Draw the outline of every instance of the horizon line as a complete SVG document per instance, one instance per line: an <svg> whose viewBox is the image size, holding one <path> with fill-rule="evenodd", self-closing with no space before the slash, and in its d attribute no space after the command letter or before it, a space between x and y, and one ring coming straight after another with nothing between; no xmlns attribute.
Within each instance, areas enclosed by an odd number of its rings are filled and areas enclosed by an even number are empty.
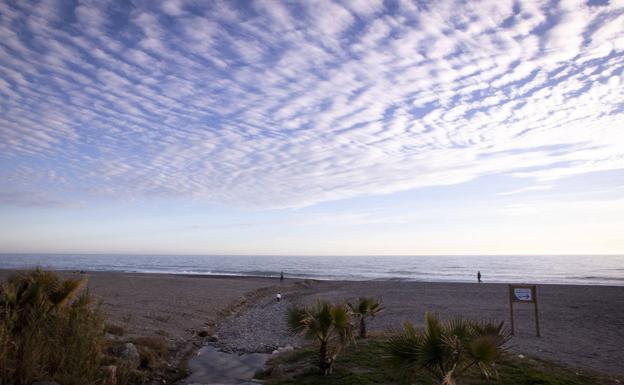
<svg viewBox="0 0 624 385"><path fill-rule="evenodd" d="M461 254L229 254L225 253L195 254L197 253L185 254L155 253L116 253L94 252L77 253L77 252L66 253L56 252L6 252L0 251L0 255L59 255L73 256L82 255L105 256L180 256L229 257L451 257L458 256L469 257L486 256L503 257L507 256L511 257L534 256L624 256L624 253L580 253L576 254L566 253L543 253L521 254L505 254L497 253L493 254L487 253L479 254L475 253Z"/></svg>

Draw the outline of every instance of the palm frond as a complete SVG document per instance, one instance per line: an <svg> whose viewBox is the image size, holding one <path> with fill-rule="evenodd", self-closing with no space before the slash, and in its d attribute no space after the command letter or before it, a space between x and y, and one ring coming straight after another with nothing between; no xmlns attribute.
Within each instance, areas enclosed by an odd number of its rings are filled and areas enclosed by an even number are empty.
<svg viewBox="0 0 624 385"><path fill-rule="evenodd" d="M435 314L426 313L424 327L422 331L415 329L410 323L406 323L402 331L395 333L388 338L386 349L392 361L408 373L423 369L438 379L442 384L451 385L456 383L456 378L468 369L475 366L479 369L483 376L489 378L496 375L495 364L503 350L503 345L508 341L508 334L503 323L484 322L480 323L462 318L455 318L442 323Z"/></svg>
<svg viewBox="0 0 624 385"><path fill-rule="evenodd" d="M294 307L287 310L286 319L289 330L292 334L296 334L302 332L306 327L306 321L307 313L305 308Z"/></svg>
<svg viewBox="0 0 624 385"><path fill-rule="evenodd" d="M413 370L420 366L420 349L422 345L422 336L416 330L411 323L405 322L403 330L391 334L386 342L385 349L388 354L391 361L407 370Z"/></svg>

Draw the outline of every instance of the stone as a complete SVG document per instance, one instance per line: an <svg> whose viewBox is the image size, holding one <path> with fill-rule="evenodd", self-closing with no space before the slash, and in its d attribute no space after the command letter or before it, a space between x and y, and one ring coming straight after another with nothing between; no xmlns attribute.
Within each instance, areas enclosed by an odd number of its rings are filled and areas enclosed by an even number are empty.
<svg viewBox="0 0 624 385"><path fill-rule="evenodd" d="M136 347L133 343L125 343L121 348L119 352L119 356L127 362L130 368L135 369L139 367L140 363L140 356L138 351Z"/></svg>

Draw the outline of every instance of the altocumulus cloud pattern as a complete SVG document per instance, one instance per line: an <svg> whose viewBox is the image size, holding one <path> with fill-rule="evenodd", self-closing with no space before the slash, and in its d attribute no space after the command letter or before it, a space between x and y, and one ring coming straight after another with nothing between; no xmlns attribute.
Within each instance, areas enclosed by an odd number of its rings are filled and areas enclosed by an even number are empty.
<svg viewBox="0 0 624 385"><path fill-rule="evenodd" d="M624 168L624 2L620 1L373 1L210 1L3 1L0 6L0 200L7 205L62 205L80 197L175 197L263 207L293 207L367 194L381 194L425 186L461 183L485 175L502 174L542 182L588 172Z"/></svg>

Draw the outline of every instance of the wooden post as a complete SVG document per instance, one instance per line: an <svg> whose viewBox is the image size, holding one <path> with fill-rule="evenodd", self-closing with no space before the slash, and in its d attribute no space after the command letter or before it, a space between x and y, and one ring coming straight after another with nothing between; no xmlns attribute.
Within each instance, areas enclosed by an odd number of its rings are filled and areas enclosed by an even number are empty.
<svg viewBox="0 0 624 385"><path fill-rule="evenodd" d="M536 290L536 286L533 286L532 289L534 307L535 317L536 333L537 337L540 337L539 318L538 313L538 308Z"/></svg>
<svg viewBox="0 0 624 385"><path fill-rule="evenodd" d="M509 298L510 320L511 328L511 334L513 335L515 334L514 329L514 322L513 305L514 299L513 301L512 285L508 285L509 294L508 292Z"/></svg>

